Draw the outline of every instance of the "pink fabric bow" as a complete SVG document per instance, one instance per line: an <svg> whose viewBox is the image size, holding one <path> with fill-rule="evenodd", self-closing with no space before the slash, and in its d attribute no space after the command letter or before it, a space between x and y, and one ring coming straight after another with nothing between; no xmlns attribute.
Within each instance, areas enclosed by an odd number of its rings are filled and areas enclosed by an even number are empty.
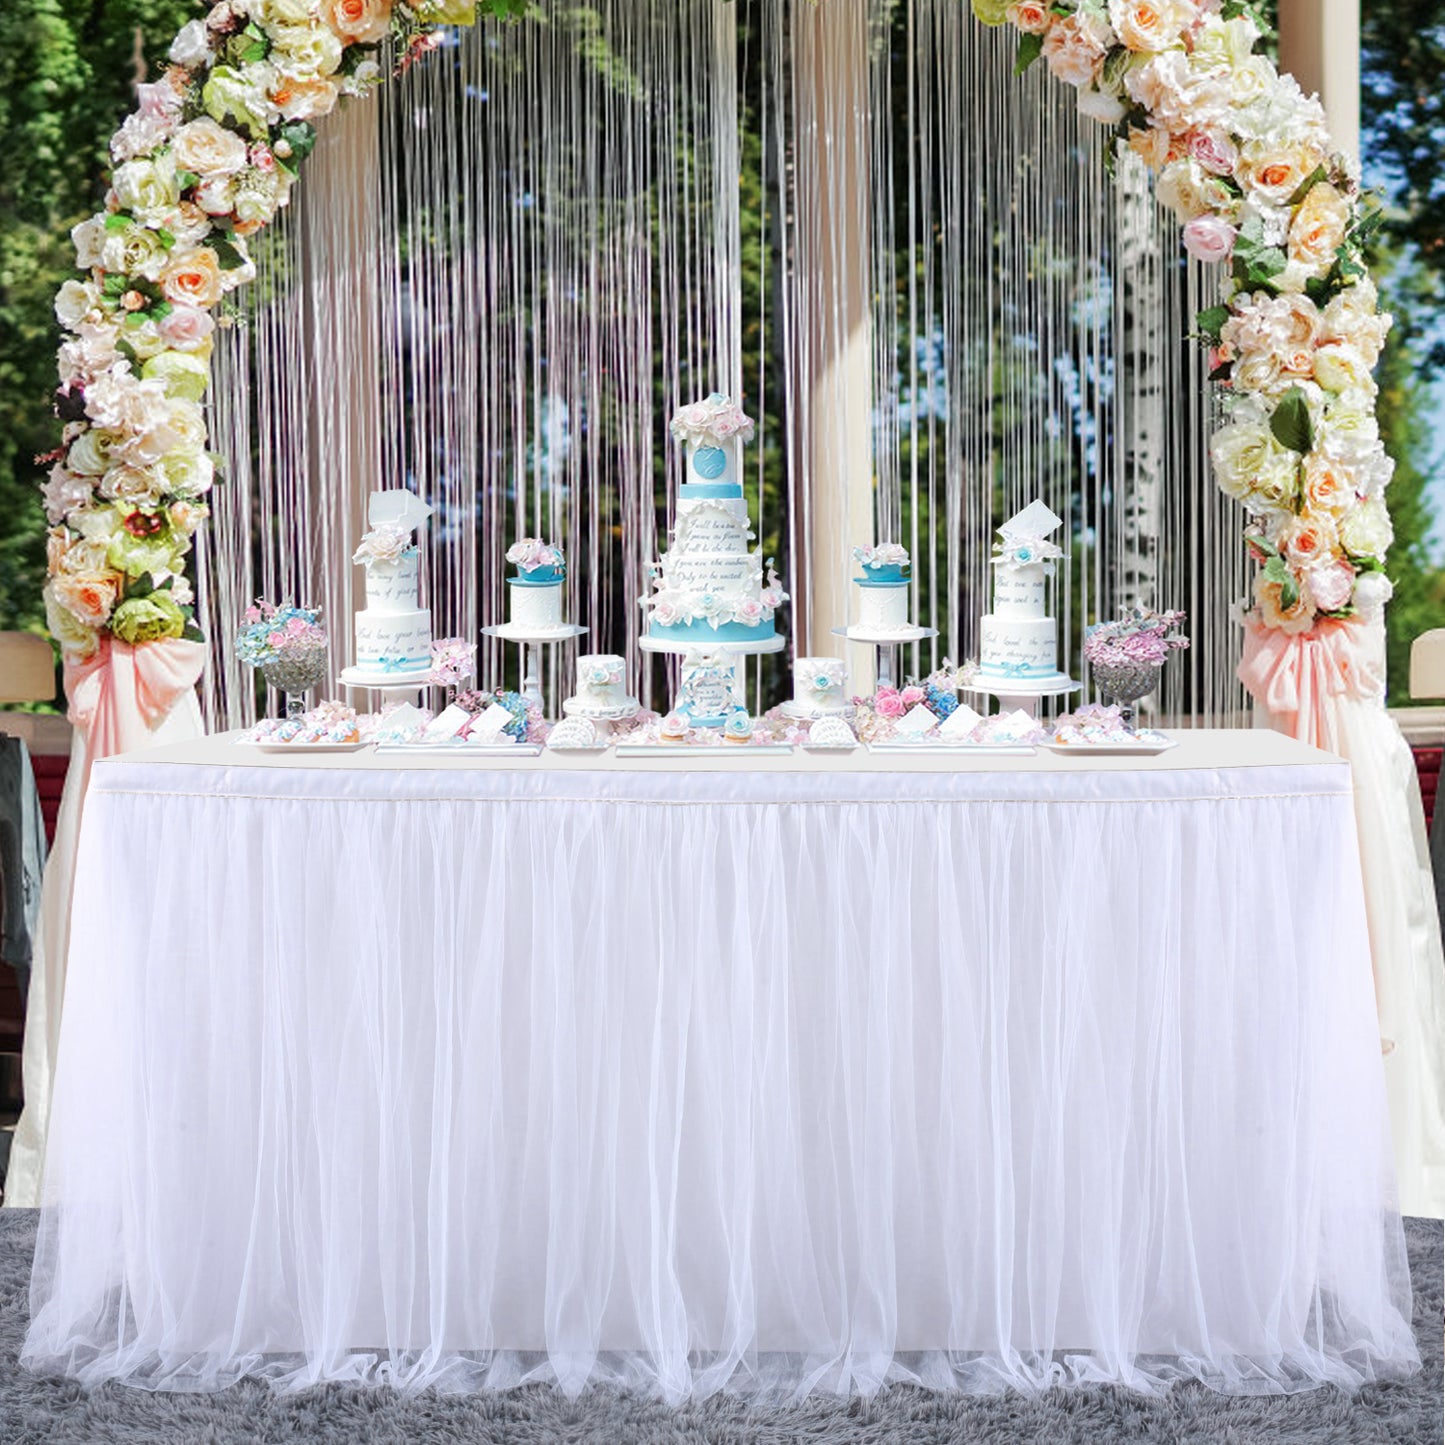
<svg viewBox="0 0 1445 1445"><path fill-rule="evenodd" d="M153 731L187 690L193 687L201 674L207 652L204 644L182 639L164 639L133 646L105 636L96 652L85 661L65 663L65 683L71 721L85 733L89 759L93 760L149 745Z"/></svg>
<svg viewBox="0 0 1445 1445"><path fill-rule="evenodd" d="M1326 618L1305 634L1289 634L1248 617L1245 624L1245 645L1238 675L1253 697L1269 712L1273 727L1311 745L1335 751L1338 743L1332 704L1342 698L1363 700L1383 694L1384 678L1376 624Z"/></svg>

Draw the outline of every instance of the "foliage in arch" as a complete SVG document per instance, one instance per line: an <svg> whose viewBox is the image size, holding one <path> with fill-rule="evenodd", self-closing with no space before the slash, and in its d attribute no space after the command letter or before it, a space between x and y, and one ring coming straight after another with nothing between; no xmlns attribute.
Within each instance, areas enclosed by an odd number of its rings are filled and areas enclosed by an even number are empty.
<svg viewBox="0 0 1445 1445"><path fill-rule="evenodd" d="M139 89L138 106L112 138L114 168L104 210L73 230L80 276L60 289L55 308L63 329L57 409L65 430L42 493L50 527L47 618L73 673L103 665L112 640L133 647L200 637L192 619L188 559L215 475L200 404L208 383L216 307L254 274L246 242L284 207L324 115L382 80L382 45L394 40L403 68L434 43L441 27L525 14L529 0L219 0L177 35L164 77ZM1357 170L1332 147L1321 107L1259 52L1266 27L1247 0L971 0L979 20L1018 30L1018 70L1041 61L1155 173L1158 197L1179 214L1190 254L1221 266L1221 300L1197 319L1227 393L1226 420L1211 441L1217 480L1250 514L1245 538L1258 563L1250 625L1256 635L1315 638L1379 614L1390 588L1382 570L1391 532L1382 494L1393 470L1375 428L1373 371L1388 327L1361 258L1373 222L1361 206Z"/></svg>

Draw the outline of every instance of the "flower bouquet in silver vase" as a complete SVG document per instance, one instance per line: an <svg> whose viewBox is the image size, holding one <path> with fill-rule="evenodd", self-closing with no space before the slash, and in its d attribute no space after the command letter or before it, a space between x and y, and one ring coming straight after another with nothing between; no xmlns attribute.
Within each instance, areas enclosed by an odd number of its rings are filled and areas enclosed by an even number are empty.
<svg viewBox="0 0 1445 1445"><path fill-rule="evenodd" d="M1173 631L1186 618L1183 611L1156 612L1135 608L1121 618L1089 628L1082 651L1106 704L1119 706L1122 723L1133 732L1136 703L1158 687L1164 663L1171 652L1189 646L1188 638Z"/></svg>
<svg viewBox="0 0 1445 1445"><path fill-rule="evenodd" d="M239 659L260 671L268 684L285 695L287 717L301 718L306 710L305 694L327 676L327 634L319 623L320 609L257 601L245 611L235 642Z"/></svg>

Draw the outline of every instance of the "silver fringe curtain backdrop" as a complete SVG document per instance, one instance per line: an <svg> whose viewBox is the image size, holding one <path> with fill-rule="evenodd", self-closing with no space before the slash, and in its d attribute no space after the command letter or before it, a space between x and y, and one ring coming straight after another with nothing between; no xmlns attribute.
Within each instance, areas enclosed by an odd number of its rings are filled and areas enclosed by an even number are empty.
<svg viewBox="0 0 1445 1445"><path fill-rule="evenodd" d="M1246 585L1237 513L1208 477L1209 388L1188 325L1210 289L1129 156L1107 174L1104 128L1074 113L1073 96L1038 67L1017 79L1007 36L977 25L963 0L608 0L544 4L539 18L463 32L374 97L328 119L290 211L257 245L260 277L218 350L211 420L228 472L201 557L205 619L215 652L205 700L214 726L241 726L253 713L252 679L229 647L240 610L255 593L323 605L337 671L351 659L351 612L362 604L360 572L349 564L372 488L407 484L433 505L423 585L437 635L467 635L506 615L503 550L522 534L559 539L568 550L571 615L591 629L581 649L625 652L653 703L665 700L663 664L638 654L639 597L666 525L680 462L665 433L672 408L716 388L740 394L761 425L746 466L754 527L796 596L785 617L800 652L841 621L813 580L842 572L852 543L898 537L915 555L917 616L941 634L904 658L913 673L975 654L995 527L1036 494L1067 519L1072 556L1056 608L1076 677L1081 626L1133 603L1187 607L1195 647L1169 664L1160 710L1179 721L1234 720L1243 708L1231 607ZM517 658L491 642L479 654L482 682L513 681ZM568 694L577 643L558 650L548 705ZM768 702L787 689L787 656L756 665ZM842 505L839 490L872 485L862 513Z"/></svg>

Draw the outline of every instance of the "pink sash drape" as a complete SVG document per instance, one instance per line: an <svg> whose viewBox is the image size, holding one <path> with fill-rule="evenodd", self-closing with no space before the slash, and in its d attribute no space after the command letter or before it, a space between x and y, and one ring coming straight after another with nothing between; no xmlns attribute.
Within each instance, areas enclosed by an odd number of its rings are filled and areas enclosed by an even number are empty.
<svg viewBox="0 0 1445 1445"><path fill-rule="evenodd" d="M207 652L202 643L179 639L163 639L134 646L106 637L89 660L66 663L65 680L71 722L85 734L90 761L149 745L152 733L179 700L200 678Z"/></svg>
<svg viewBox="0 0 1445 1445"><path fill-rule="evenodd" d="M1377 626L1353 620L1324 620L1308 633L1291 635L1248 619L1239 676L1251 694L1269 714L1274 728L1314 746L1336 751L1339 745L1334 706L1343 698L1362 700L1383 695L1384 678Z"/></svg>

